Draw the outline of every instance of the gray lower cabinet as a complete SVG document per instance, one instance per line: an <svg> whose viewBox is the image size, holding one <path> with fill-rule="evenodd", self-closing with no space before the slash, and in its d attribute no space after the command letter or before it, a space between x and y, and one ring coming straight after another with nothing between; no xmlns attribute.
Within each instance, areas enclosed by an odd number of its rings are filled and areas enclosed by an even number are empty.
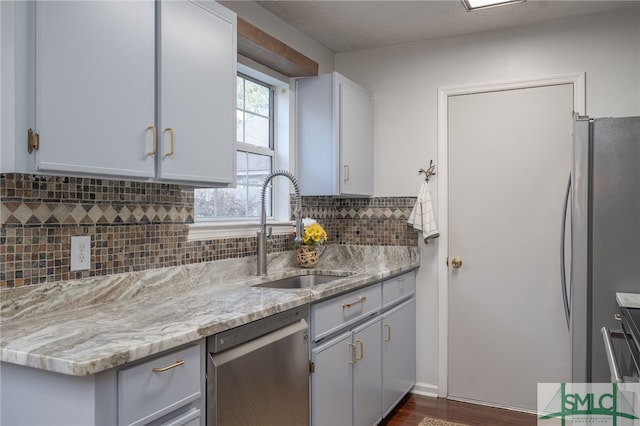
<svg viewBox="0 0 640 426"><path fill-rule="evenodd" d="M387 416L393 408L415 384L416 376L416 305L415 298L412 298L383 314L382 322L383 332L382 352L383 390L383 416Z"/></svg>
<svg viewBox="0 0 640 426"><path fill-rule="evenodd" d="M377 317L353 330L355 358L353 381L353 425L362 426L370 426L379 423L382 418L382 414L380 404L371 403L381 400L382 393L381 358L381 317Z"/></svg>
<svg viewBox="0 0 640 426"><path fill-rule="evenodd" d="M7 363L1 363L0 388L2 395L0 402L0 425L80 425L84 426L103 425L205 426L205 394L204 357L205 345L203 340L195 344L132 363L120 369L115 368L87 376L73 376Z"/></svg>
<svg viewBox="0 0 640 426"><path fill-rule="evenodd" d="M313 349L312 354L312 361L314 365L314 371L312 377L311 399L312 399L311 421L312 425L350 425L353 414L352 394L353 374L352 364L354 356L352 332L348 331Z"/></svg>
<svg viewBox="0 0 640 426"><path fill-rule="evenodd" d="M381 397L381 317L375 318L315 348L312 352L312 361L314 365L314 373L312 381L312 424L329 426L336 425L375 425L381 420L380 404L372 404L371 401L380 401Z"/></svg>
<svg viewBox="0 0 640 426"><path fill-rule="evenodd" d="M411 272L313 305L311 309L312 351L313 373L311 377L311 425L316 426L350 425L359 426L371 426L379 423L415 384L416 366L415 273Z"/></svg>
<svg viewBox="0 0 640 426"><path fill-rule="evenodd" d="M118 371L118 425L139 426L150 424L173 425L199 425L203 409L204 393L202 387L203 370L201 349L201 345L193 345Z"/></svg>

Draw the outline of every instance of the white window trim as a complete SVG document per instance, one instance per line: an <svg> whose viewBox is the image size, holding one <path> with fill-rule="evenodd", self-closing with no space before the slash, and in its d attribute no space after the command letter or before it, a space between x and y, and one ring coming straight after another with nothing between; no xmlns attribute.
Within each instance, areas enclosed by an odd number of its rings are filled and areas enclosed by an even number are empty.
<svg viewBox="0 0 640 426"><path fill-rule="evenodd" d="M230 222L222 223L202 222L191 224L189 227L188 241L209 240L209 239L232 238L255 237L259 226L258 220L249 222ZM294 220L287 222L268 222L267 226L272 227L272 235L283 235L292 234L295 230Z"/></svg>
<svg viewBox="0 0 640 426"><path fill-rule="evenodd" d="M239 63L237 64L239 72L274 86L275 108L274 115L275 119L274 140L275 147L274 166L273 170L284 169L290 169L290 129L289 120L280 121L276 118L281 116L290 118L290 82L281 77L277 78ZM255 236L259 225L259 218L238 219L230 220L223 219L208 221L199 221L189 225L187 241L195 241L225 238L238 238ZM289 220L290 216L290 184L288 180L275 178L272 182L273 188L273 204L275 211L275 217L268 217L267 222L268 226L272 227L272 235L283 235L290 234L294 231L293 222Z"/></svg>

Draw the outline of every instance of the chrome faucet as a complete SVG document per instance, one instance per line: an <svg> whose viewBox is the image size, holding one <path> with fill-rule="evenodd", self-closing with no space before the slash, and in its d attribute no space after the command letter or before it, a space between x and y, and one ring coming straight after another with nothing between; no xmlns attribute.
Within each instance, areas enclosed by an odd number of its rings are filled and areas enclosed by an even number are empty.
<svg viewBox="0 0 640 426"><path fill-rule="evenodd" d="M283 176L288 178L293 184L295 192L295 209L294 216L296 221L295 226L296 231L295 242L301 242L303 234L301 212L301 197L297 180L293 174L285 170L276 170L266 177L261 190L261 210L260 227L257 231L257 275L262 276L267 275L267 236L266 213L265 193L269 182L276 176Z"/></svg>

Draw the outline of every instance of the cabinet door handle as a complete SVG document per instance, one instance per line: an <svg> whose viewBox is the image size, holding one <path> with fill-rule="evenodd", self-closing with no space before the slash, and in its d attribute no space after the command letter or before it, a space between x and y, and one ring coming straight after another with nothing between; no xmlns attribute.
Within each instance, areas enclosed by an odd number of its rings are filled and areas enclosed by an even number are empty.
<svg viewBox="0 0 640 426"><path fill-rule="evenodd" d="M173 128L166 128L165 131L170 133L170 150L165 155L165 157L169 157L174 155L174 145L175 133Z"/></svg>
<svg viewBox="0 0 640 426"><path fill-rule="evenodd" d="M174 363L167 366L163 367L152 368L152 371L156 373L160 373L177 367L185 364L185 360L179 359L174 362Z"/></svg>
<svg viewBox="0 0 640 426"><path fill-rule="evenodd" d="M347 182L350 178L350 172L349 167L348 165L344 165L344 181Z"/></svg>
<svg viewBox="0 0 640 426"><path fill-rule="evenodd" d="M385 324L384 327L386 330L387 334L384 340L386 342L390 342L391 340L391 326L387 324Z"/></svg>
<svg viewBox="0 0 640 426"><path fill-rule="evenodd" d="M343 309L348 309L358 304L363 303L367 300L366 296L361 296L357 301L341 305Z"/></svg>
<svg viewBox="0 0 640 426"><path fill-rule="evenodd" d="M147 130L152 130L152 151L148 152L146 156L151 156L156 154L157 148L157 131L155 125L151 125L147 127Z"/></svg>
<svg viewBox="0 0 640 426"><path fill-rule="evenodd" d="M364 357L364 346L363 341L358 339L357 341L356 339L356 360L362 360ZM360 356L357 355L357 350L358 346L360 349Z"/></svg>
<svg viewBox="0 0 640 426"><path fill-rule="evenodd" d="M356 345L352 343L348 343L349 348L350 346L351 352L351 359L348 363L352 365L356 364L357 359L356 352Z"/></svg>

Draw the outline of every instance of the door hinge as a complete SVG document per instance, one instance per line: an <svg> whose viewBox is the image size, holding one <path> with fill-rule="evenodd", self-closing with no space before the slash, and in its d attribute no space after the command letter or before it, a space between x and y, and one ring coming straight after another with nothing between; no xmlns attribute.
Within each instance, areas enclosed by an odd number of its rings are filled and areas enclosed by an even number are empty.
<svg viewBox="0 0 640 426"><path fill-rule="evenodd" d="M311 374L315 372L315 363L311 361L309 361L309 373Z"/></svg>
<svg viewBox="0 0 640 426"><path fill-rule="evenodd" d="M39 150L39 135L38 133L34 133L32 129L30 127L28 130L27 150L30 155L34 150Z"/></svg>

